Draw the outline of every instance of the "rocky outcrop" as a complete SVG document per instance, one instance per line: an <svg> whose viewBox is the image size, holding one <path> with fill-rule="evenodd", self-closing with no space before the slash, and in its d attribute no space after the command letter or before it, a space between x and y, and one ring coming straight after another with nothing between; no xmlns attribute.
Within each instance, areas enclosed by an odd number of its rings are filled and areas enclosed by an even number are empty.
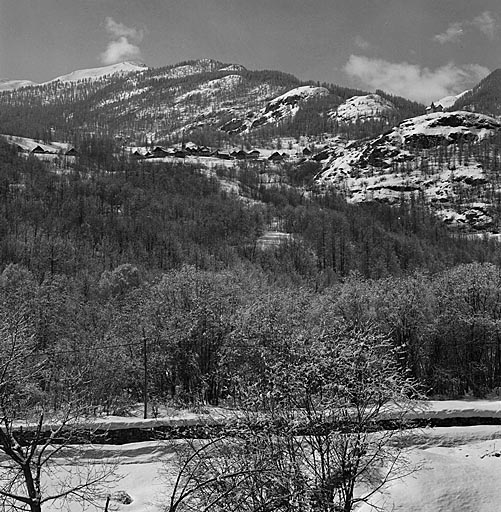
<svg viewBox="0 0 501 512"><path fill-rule="evenodd" d="M467 230L497 232L499 228L493 214L492 187L498 187L497 183L491 183L488 169L484 169L482 162L472 154L464 156L469 148L501 131L501 122L489 116L461 111L448 113L435 113L406 120L386 134L369 141L351 141L339 142L327 150L330 154L322 170L316 177L316 183L323 187L336 187L352 202L379 201L392 204L401 202L403 198L420 197L430 205L440 218L453 227Z"/></svg>
<svg viewBox="0 0 501 512"><path fill-rule="evenodd" d="M368 94L370 95L357 96L350 98L336 109L329 112L328 116L342 124L363 123L373 121L389 121L398 114L397 110L393 104L389 101L376 94Z"/></svg>

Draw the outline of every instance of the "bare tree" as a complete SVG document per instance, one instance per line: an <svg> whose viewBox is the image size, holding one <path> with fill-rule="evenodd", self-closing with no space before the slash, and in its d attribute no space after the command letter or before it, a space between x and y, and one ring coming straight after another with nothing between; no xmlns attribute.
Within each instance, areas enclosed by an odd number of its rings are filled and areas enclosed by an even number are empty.
<svg viewBox="0 0 501 512"><path fill-rule="evenodd" d="M169 512L181 510L259 512L351 512L361 503L367 503L391 481L404 476L415 470L405 459L400 438L404 435L405 415L412 406L411 397L417 394L415 384L401 373L396 354L385 337L368 328L355 331L341 326L335 330L305 334L287 345L288 356L279 355L275 360L268 359L268 376L253 389L248 391L244 418L227 428L220 439L189 444L181 454L178 477L172 496Z"/></svg>
<svg viewBox="0 0 501 512"><path fill-rule="evenodd" d="M13 312L0 307L0 498L3 511L28 510L32 512L41 512L45 503L64 500L92 501L97 498L105 484L114 478L114 464L83 465L79 458L89 440L89 432L83 432L81 421L82 409L76 399L57 412L50 411L45 403L43 391L40 386L48 360L36 350L28 317L22 308Z"/></svg>

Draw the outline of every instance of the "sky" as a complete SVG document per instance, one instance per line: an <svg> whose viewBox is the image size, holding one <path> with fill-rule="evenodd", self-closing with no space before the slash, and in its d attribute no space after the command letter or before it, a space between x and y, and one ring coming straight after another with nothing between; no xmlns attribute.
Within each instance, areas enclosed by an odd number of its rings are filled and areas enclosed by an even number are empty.
<svg viewBox="0 0 501 512"><path fill-rule="evenodd" d="M25 79L42 82L78 69L97 67L125 60L141 61L152 67L171 65L184 60L206 58L242 64L249 69L276 69L296 75L301 79L332 83L372 91L379 89L425 103L464 91L477 83L491 71L501 66L501 0L0 0L0 79Z"/></svg>

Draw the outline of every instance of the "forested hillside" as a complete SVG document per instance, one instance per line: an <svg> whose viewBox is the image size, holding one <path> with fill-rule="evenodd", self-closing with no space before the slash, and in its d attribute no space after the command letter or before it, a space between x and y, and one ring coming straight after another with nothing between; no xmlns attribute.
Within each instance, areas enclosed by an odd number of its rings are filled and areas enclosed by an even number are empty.
<svg viewBox="0 0 501 512"><path fill-rule="evenodd" d="M0 154L1 187L0 252L3 332L5 341L13 336L30 341L24 348L30 361L42 363L43 373L34 372L15 392L47 401L56 409L74 397L75 388L83 402L110 412L124 411L144 395L143 356L147 353L148 392L151 399L218 403L225 400L237 400L252 381L264 378L270 360L280 361L307 334L315 333L323 325L337 325L349 331L372 329L389 339L400 354L402 370L409 369L430 394L457 396L472 392L480 397L501 383L499 328L500 295L499 248L495 242L465 239L448 232L420 203L403 201L397 209L375 204L349 205L335 194L309 195L288 186L269 188L256 186L258 176L247 175L245 181L253 200L222 193L217 179L204 177L196 168L166 164L144 165L111 157L104 169L98 156L88 151L74 168L52 168L34 158L19 158L14 149L2 142ZM294 235L288 243L261 251L256 242L272 222ZM284 177L299 187L311 178L307 171L293 175L291 168Z"/></svg>
<svg viewBox="0 0 501 512"><path fill-rule="evenodd" d="M501 93L500 89L501 79L501 69L496 69L479 83L479 84L470 91L461 96L453 105L453 110L469 110L495 116L501 115Z"/></svg>
<svg viewBox="0 0 501 512"><path fill-rule="evenodd" d="M240 144L244 141L266 141L277 135L317 135L328 131L355 134L359 137L377 134L405 118L424 113L424 106L399 98L390 98L395 105L395 113L391 120L359 123L358 129L340 125L326 114L349 98L364 92L327 84L321 84L328 92L326 96L303 101L282 117L272 117L265 123L261 121L251 130L233 136L223 127L233 120L242 121L266 109L273 99L295 88L306 85L320 87L320 83L302 82L292 75L277 71L250 71L241 66L206 60L181 62L176 65L71 82L57 80L36 86L0 92L0 133L32 137L36 139L74 141L79 133L115 137L123 143L145 144L181 140L183 136L203 135L206 144L218 146L224 143Z"/></svg>

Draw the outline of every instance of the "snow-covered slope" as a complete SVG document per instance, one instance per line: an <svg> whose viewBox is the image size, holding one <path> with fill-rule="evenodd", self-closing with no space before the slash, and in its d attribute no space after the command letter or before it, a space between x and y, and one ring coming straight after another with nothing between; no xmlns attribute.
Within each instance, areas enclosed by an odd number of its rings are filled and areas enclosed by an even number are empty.
<svg viewBox="0 0 501 512"><path fill-rule="evenodd" d="M493 512L498 510L501 499L501 488L499 481L501 458L501 427L497 425L480 425L464 427L440 427L409 430L398 440L408 463L409 474L393 482L372 497L371 502L382 510L398 512ZM112 460L117 462L117 478L110 482L102 496L96 498L96 503L88 506L89 512L98 512L104 510L107 494L111 495L110 510L134 512L162 512L169 500L174 480L177 475L175 464L177 449L183 441L175 440L160 440L119 445L90 445L77 452L77 457L69 461L60 454L55 455L57 463L51 476L54 480L68 476L76 461L99 468ZM499 418L501 402L483 400L474 402L429 402L429 409L440 418L465 418L469 412L471 418ZM184 419L188 425L195 420L190 412L176 411L176 418L159 418L158 424L180 424ZM80 512L83 506L80 502L64 504L67 512ZM47 502L45 511L52 512L61 511L61 503ZM139 428L152 428L151 420L138 420L134 427ZM118 501L119 492L130 496L132 502L128 504ZM371 512L375 509L362 503L358 512ZM124 428L131 427L131 418L123 418ZM120 417L110 420L110 425L119 423ZM199 425L207 420L199 417Z"/></svg>
<svg viewBox="0 0 501 512"><path fill-rule="evenodd" d="M247 69L243 66L238 64L231 64L227 65L212 59L200 59L195 61L191 61L187 63L180 63L180 64L168 67L157 76L160 78L166 78L171 79L182 78L199 74L220 71L244 71Z"/></svg>
<svg viewBox="0 0 501 512"><path fill-rule="evenodd" d="M467 90L457 95L447 96L433 103L437 106L441 105L444 109L448 109L450 108L461 98L471 91L472 90Z"/></svg>
<svg viewBox="0 0 501 512"><path fill-rule="evenodd" d="M241 133L267 124L280 122L280 121L294 116L305 102L322 96L326 96L330 93L326 88L307 85L294 88L268 102L266 106L256 113L248 113L245 119L241 119L235 118L230 121L220 128L229 133Z"/></svg>
<svg viewBox="0 0 501 512"><path fill-rule="evenodd" d="M415 196L424 198L442 219L455 226L478 230L487 230L495 232L499 229L492 214L492 195L489 191L493 186L489 175L490 169L486 168L474 154L466 154L466 148L501 131L501 122L488 116L461 111L448 113L435 113L406 120L390 132L368 142L352 141L340 141L329 149L330 157L315 180L322 186L332 186L342 191L351 202L376 201L398 203L405 197Z"/></svg>
<svg viewBox="0 0 501 512"><path fill-rule="evenodd" d="M29 80L0 80L0 91L16 90L17 89L24 87L39 85Z"/></svg>
<svg viewBox="0 0 501 512"><path fill-rule="evenodd" d="M144 64L127 61L102 67L78 70L56 78L48 82L60 81L61 82L75 82L88 79L95 80L107 76L117 74L126 74L134 72L143 71L147 70L149 68Z"/></svg>
<svg viewBox="0 0 501 512"><path fill-rule="evenodd" d="M71 148L71 144L67 143L59 142L43 143L30 138L8 135L0 134L0 137L10 144L18 146L27 152L31 152L38 146L48 153L55 153L53 154L64 152Z"/></svg>
<svg viewBox="0 0 501 512"><path fill-rule="evenodd" d="M387 121L397 114L395 106L389 101L376 94L370 94L362 96L354 96L342 104L336 109L329 112L329 116L339 122L349 124L358 122L375 121Z"/></svg>

